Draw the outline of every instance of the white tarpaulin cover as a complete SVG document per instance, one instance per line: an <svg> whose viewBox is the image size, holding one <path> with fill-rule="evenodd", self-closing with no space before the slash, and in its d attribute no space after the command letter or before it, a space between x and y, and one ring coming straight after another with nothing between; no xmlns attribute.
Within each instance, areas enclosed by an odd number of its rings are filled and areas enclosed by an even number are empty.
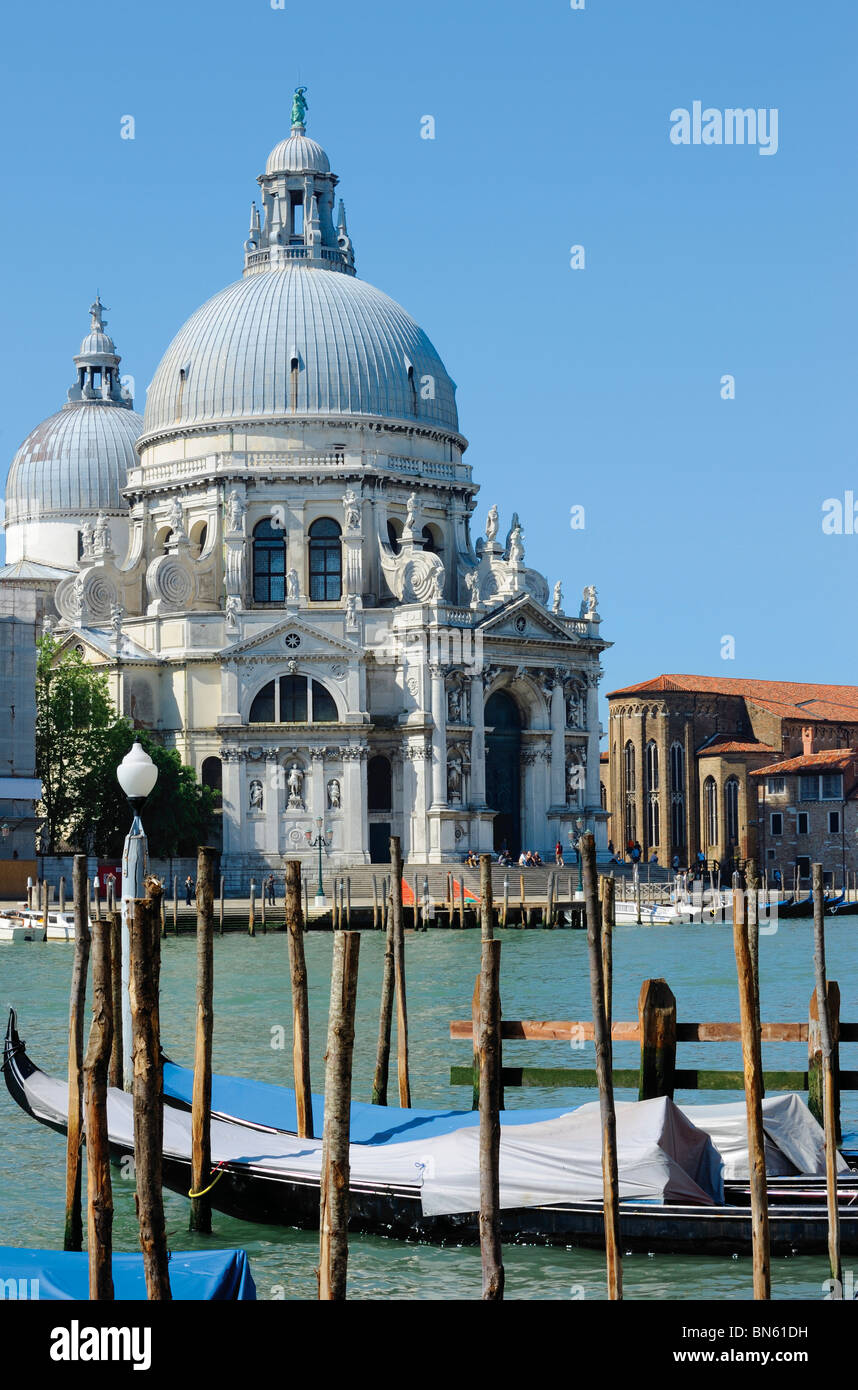
<svg viewBox="0 0 858 1390"><path fill-rule="evenodd" d="M616 1105L620 1199L707 1205L722 1201L721 1163L708 1135L694 1127L668 1098ZM603 1199L599 1105L592 1102L556 1119L504 1130L501 1142L501 1206L508 1208ZM419 1192L426 1216L476 1211L479 1206L479 1130L472 1127L440 1136L383 1146L351 1145L350 1158L352 1181ZM301 1139L281 1132L264 1133L233 1122L211 1121L212 1163L241 1163L261 1177L319 1179L322 1144L320 1139ZM66 1121L68 1085L37 1071L24 1082L29 1104L37 1115ZM108 1096L108 1127L112 1142L129 1147L133 1145L132 1096L111 1087ZM164 1107L164 1155L190 1160L190 1113Z"/></svg>
<svg viewBox="0 0 858 1390"><path fill-rule="evenodd" d="M766 1169L769 1176L821 1175L825 1173L824 1132L801 1097L793 1092L763 1098L762 1104L765 1145ZM749 1178L749 1165L746 1103L742 1101L738 1103L682 1106L683 1113L694 1125L708 1133L724 1160L724 1180L740 1180ZM838 1172L849 1171L848 1165L838 1153Z"/></svg>

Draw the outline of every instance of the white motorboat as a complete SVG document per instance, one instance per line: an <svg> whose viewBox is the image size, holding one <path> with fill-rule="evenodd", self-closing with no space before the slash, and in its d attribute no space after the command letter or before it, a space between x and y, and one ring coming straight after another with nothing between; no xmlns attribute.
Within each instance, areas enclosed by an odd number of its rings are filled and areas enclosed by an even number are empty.
<svg viewBox="0 0 858 1390"><path fill-rule="evenodd" d="M44 941L45 935L44 925L40 922L34 922L12 912L0 913L0 942L15 943L27 941Z"/></svg>
<svg viewBox="0 0 858 1390"><path fill-rule="evenodd" d="M48 913L47 934L47 941L74 941L75 937L74 917L72 912L49 909ZM41 911L22 906L15 915L41 928L42 934L38 939L44 941L44 915Z"/></svg>

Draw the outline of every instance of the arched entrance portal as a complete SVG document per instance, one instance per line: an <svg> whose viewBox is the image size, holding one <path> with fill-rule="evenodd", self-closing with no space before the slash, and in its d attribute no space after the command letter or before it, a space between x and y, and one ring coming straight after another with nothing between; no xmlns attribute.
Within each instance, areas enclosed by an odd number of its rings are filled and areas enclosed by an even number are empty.
<svg viewBox="0 0 858 1390"><path fill-rule="evenodd" d="M493 828L495 850L499 851L504 845L517 856L521 848L521 716L516 702L505 691L499 691L490 696L485 706L486 788L487 803L495 812Z"/></svg>

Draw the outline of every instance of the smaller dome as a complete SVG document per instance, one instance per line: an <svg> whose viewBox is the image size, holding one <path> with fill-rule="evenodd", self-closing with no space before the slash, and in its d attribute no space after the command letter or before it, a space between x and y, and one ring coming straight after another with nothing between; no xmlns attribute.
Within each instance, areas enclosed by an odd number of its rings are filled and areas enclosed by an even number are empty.
<svg viewBox="0 0 858 1390"><path fill-rule="evenodd" d="M115 346L113 341L105 332L96 330L88 334L82 341L79 351L78 356L87 356L93 354L100 354L115 355Z"/></svg>
<svg viewBox="0 0 858 1390"><path fill-rule="evenodd" d="M142 430L142 417L134 411L106 401L69 404L35 428L17 451L9 470L6 485L6 524L57 518L76 518L100 512L124 514L128 508L120 490L126 485L128 469L137 465L135 443Z"/></svg>
<svg viewBox="0 0 858 1390"><path fill-rule="evenodd" d="M302 129L294 128L292 134L286 139L282 141L271 151L266 164L266 176L280 173L297 174L309 172L330 174L330 165L327 155L320 145L305 135Z"/></svg>

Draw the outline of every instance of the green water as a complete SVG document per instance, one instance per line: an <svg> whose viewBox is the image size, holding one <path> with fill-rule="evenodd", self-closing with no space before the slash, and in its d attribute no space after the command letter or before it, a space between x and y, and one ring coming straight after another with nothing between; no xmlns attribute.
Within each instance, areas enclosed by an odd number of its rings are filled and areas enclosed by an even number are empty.
<svg viewBox="0 0 858 1390"><path fill-rule="evenodd" d="M286 937L274 935L216 939L214 1069L291 1085L290 993ZM478 933L440 931L406 936L412 1094L416 1105L466 1107L470 1091L449 1086L449 1066L469 1061L470 1044L449 1040L449 1020L468 1016L479 956ZM736 1019L738 1008L731 930L723 927L619 927L615 934L614 1018L635 1019L641 979L663 975L677 996L679 1020ZM24 1115L0 1089L0 1243L62 1247L65 1140ZM590 1011L586 940L582 932L501 932L503 1013L509 1018L588 1018ZM378 1299L479 1298L480 1260L477 1248L432 1248L357 1236L350 1241L350 1297ZM18 1008L20 1031L35 1061L50 1073L65 1074L71 948L59 943L0 946L0 1004ZM214 1244L247 1249L261 1298L307 1298L315 1296L316 1234L240 1222L214 1213ZM749 1299L751 1291L750 1260L637 1255L624 1260L625 1296L642 1299ZM595 1252L506 1247L506 1297L525 1299L603 1298L605 1260ZM813 982L811 925L788 921L761 941L761 1010L764 1020L805 1020ZM163 941L161 1019L164 1048L176 1062L192 1065L196 953L193 938ZM368 1101L374 1060L383 944L381 933L366 932L361 941L353 1097ZM323 1060L332 940L328 934L309 934L306 940L310 990L313 1089L323 1090ZM775 1298L821 1298L827 1263L819 1257L775 1260L772 1285ZM843 1019L858 1019L851 924L828 924L828 975L840 982ZM592 1065L592 1051L560 1043L507 1043L506 1065ZM137 1249L133 1186L114 1169L115 1248ZM738 1044L680 1044L678 1065L739 1068ZM543 1088L507 1091L508 1107L574 1104L595 1098L592 1092ZM204 1246L210 1239L187 1235L187 1201L167 1192L165 1197L170 1244L177 1249ZM766 1068L806 1068L806 1048L799 1044L766 1044ZM843 1129L858 1127L856 1093L844 1094ZM615 1044L615 1066L636 1066L635 1044ZM676 1093L679 1103L741 1097L731 1094ZM842 1066L858 1067L850 1045L843 1047Z"/></svg>

